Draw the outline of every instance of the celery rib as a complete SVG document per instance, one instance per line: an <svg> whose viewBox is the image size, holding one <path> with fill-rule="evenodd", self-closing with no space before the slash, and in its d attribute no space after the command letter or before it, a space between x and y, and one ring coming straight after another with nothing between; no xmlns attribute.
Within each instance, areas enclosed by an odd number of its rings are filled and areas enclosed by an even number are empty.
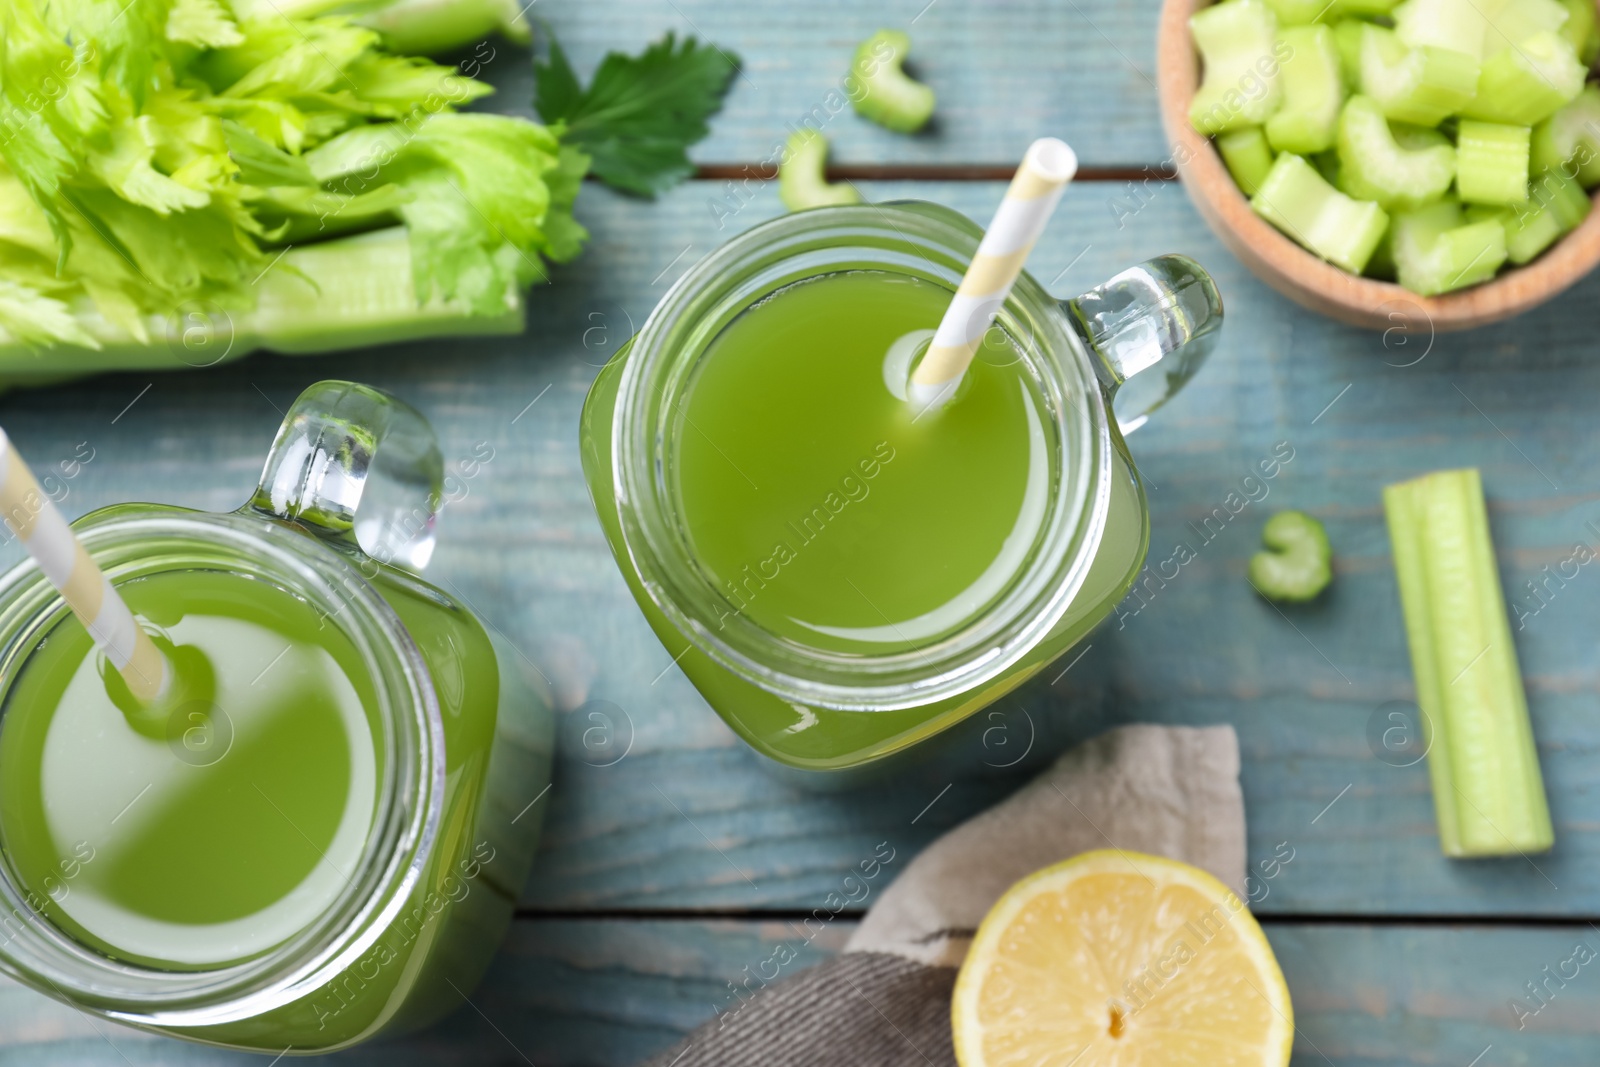
<svg viewBox="0 0 1600 1067"><path fill-rule="evenodd" d="M1496 567L1478 470L1441 471L1384 489L1384 500L1417 692L1429 743L1428 758L1442 851L1449 857L1484 857L1544 851L1553 845L1553 832L1520 672Z"/></svg>

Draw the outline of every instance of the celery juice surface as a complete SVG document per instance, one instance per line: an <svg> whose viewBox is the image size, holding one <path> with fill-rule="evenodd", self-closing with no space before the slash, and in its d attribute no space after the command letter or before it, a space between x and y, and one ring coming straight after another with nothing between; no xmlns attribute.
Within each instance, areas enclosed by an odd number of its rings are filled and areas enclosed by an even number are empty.
<svg viewBox="0 0 1600 1067"><path fill-rule="evenodd" d="M778 290L733 319L706 348L680 408L683 421L670 473L693 550L733 608L774 635L813 647L872 655L922 646L959 629L1005 591L1034 551L1054 474L1054 423L1012 337L992 328L956 397L945 409L919 417L902 396L909 355L938 323L951 297L947 288L909 275L864 270L828 273Z"/></svg>

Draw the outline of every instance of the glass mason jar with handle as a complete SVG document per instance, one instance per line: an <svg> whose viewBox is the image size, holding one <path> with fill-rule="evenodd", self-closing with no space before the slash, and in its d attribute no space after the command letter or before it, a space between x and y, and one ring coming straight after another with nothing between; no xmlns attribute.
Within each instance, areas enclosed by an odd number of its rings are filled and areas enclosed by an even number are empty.
<svg viewBox="0 0 1600 1067"><path fill-rule="evenodd" d="M756 750L790 769L839 771L875 763L945 730L1008 692L1067 651L1114 608L1144 564L1149 525L1142 486L1123 439L1196 373L1219 334L1223 309L1212 279L1190 259L1168 255L1131 268L1074 300L1057 301L1025 273L995 320L999 350L1018 367L976 382L924 426L899 400L914 350L904 342L882 342L910 322L896 302L925 298L932 328L976 249L982 230L957 212L919 201L808 210L757 226L705 258L677 283L591 387L582 416L582 456L594 506L619 567L665 649L721 717ZM941 501L938 473L913 467L945 436L967 432L966 441L937 461L955 473L967 445L980 450L1004 433L1034 442L999 479L1025 484L1017 523L991 558L960 560L977 507L959 494L982 489L983 470ZM773 553L739 569L739 555L721 549L746 512L788 494L801 502L788 513L816 516L784 524ZM857 394L877 389L869 416L885 425L879 447L839 482L837 451L815 472L806 466L865 415ZM903 603L936 606L922 613L894 604L901 585L937 585L946 551L953 570L983 574L948 598L913 588ZM858 600L856 625L832 625L829 598ZM840 394L812 386L806 367L823 363L841 379ZM978 409L983 389L996 418L960 429L962 404ZM891 507L915 507L935 536L897 525ZM894 578L901 546L930 580ZM730 489L709 495L702 483L720 462ZM858 368L834 354L863 339ZM775 465L760 452L795 451ZM762 423L781 427L762 445ZM1004 408L1006 388L1024 401Z"/></svg>
<svg viewBox="0 0 1600 1067"><path fill-rule="evenodd" d="M548 694L517 653L490 636L468 607L416 577L431 555L445 480L434 432L416 411L380 391L346 382L320 382L300 396L279 431L254 498L236 513L213 514L145 503L110 506L79 519L74 530L175 667L175 692L151 708L131 703L80 624L30 561L0 579L0 969L44 993L105 1018L178 1037L266 1053L327 1051L423 1024L462 1003L499 945L531 863L542 808L527 809L549 781L553 723Z"/></svg>

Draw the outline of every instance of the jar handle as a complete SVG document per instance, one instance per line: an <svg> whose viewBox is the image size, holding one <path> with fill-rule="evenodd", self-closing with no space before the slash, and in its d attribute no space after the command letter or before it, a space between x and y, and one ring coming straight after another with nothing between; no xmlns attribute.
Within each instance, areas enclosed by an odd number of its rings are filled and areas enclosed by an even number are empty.
<svg viewBox="0 0 1600 1067"><path fill-rule="evenodd" d="M427 420L412 407L380 390L347 381L327 380L309 386L294 403L281 426L266 461L260 483L246 508L291 521L342 547L360 550L380 562L419 571L425 567L435 547L436 517L442 500L443 462L437 439Z"/></svg>
<svg viewBox="0 0 1600 1067"><path fill-rule="evenodd" d="M1130 433L1184 386L1206 359L1219 336L1223 318L1222 300L1210 275L1194 261L1182 255L1165 255L1128 269L1078 297L1063 302L1063 307L1082 339L1098 357L1095 365L1123 433Z"/></svg>

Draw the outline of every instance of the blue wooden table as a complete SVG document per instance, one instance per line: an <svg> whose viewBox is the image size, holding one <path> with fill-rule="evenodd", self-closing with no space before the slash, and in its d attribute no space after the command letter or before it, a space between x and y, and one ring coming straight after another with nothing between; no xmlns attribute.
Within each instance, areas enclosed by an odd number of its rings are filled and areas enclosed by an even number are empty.
<svg viewBox="0 0 1600 1067"><path fill-rule="evenodd" d="M741 54L745 67L698 158L702 176L652 204L586 186L577 211L594 235L587 253L534 294L525 337L395 347L309 361L264 356L207 372L116 376L0 398L0 419L37 466L92 448L94 457L68 485L70 515L129 498L227 510L251 489L282 411L306 384L329 375L367 381L406 397L434 420L449 458L495 453L443 517L442 545L429 574L458 592L555 680L561 701L560 751L541 855L507 945L469 1005L421 1036L336 1057L347 1064L631 1064L730 1004L730 983L786 940L809 962L839 950L856 916L845 912L809 942L798 925L881 840L902 857L1005 794L1073 742L1119 722L1234 723L1240 735L1252 861L1294 850L1257 909L1285 969L1297 1011L1296 1065L1559 1065L1595 1062L1600 1041L1600 964L1573 964L1600 951L1600 656L1600 567L1533 595L1528 585L1584 543L1600 549L1600 362L1594 354L1600 279L1590 278L1534 315L1464 335L1403 338L1349 330L1299 310L1257 283L1212 239L1176 183L1164 179L1152 57L1157 0L906 0L757 5L727 0L540 0L538 7L585 73L609 47L633 50L667 30L699 34ZM704 703L653 637L615 570L590 507L577 456L577 412L592 378L678 275L730 235L781 211L774 186L751 178L794 124L820 124L833 140L835 164L870 199L926 197L987 221L1025 144L1044 133L1069 139L1085 166L1031 265L1053 291L1069 296L1154 253L1185 251L1213 270L1228 307L1224 345L1188 391L1130 441L1150 487L1153 561L1186 540L1198 557L1093 633L1069 672L1028 685L937 760L885 786L832 796L801 793L769 776ZM1524 610L1516 636L1558 836L1554 852L1531 859L1449 863L1438 854L1426 769L1373 740L1414 695L1380 503L1380 486L1433 468L1482 467L1506 595ZM23 988L0 984L0 1065L264 1063L94 1023ZM909 139L866 125L833 101L854 45L881 25L909 28L921 76L940 93L935 129ZM1252 594L1242 574L1267 514L1292 505L1325 521L1337 553L1335 586L1317 606L1281 613ZM1194 530L1281 441L1294 452L1267 499L1249 505L1201 547ZM531 116L528 55L498 41L485 75L501 88L495 107ZM600 711L614 733L584 743Z"/></svg>

